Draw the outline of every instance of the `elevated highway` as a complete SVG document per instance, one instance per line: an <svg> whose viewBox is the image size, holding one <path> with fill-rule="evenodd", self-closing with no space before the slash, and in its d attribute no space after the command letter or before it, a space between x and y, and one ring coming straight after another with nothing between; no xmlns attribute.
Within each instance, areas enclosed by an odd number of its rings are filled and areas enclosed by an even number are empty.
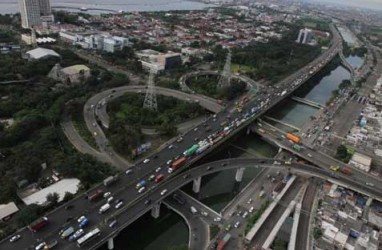
<svg viewBox="0 0 382 250"><path fill-rule="evenodd" d="M272 93L266 93L258 97L256 101L245 104L242 113L231 113L228 120L226 109L219 113L213 118L206 119L205 124L212 130L208 131L202 128L190 131L183 136L183 140L172 149L165 148L159 152L147 163L140 162L130 167L132 174L128 175L122 174L119 181L112 186L106 188L99 186L70 202L75 208L69 211L61 207L47 215L51 224L34 235L25 229L20 231L22 238L15 243L11 244L7 241L2 241L0 249L26 249L37 244L36 239L49 241L57 238L57 234L62 226L73 223L70 219L76 218L84 214L89 217L92 227L99 226L102 230L102 235L82 248L85 249L95 249L114 236L121 230L153 207L158 208L158 203L172 191L177 189L187 183L187 178L193 179L206 174L230 168L238 168L232 164L238 164L241 172L248 166L245 164L258 164L272 166L274 160L261 162L252 159L245 161L228 160L213 164L214 171L206 171L205 165L188 171L175 177L167 172L166 162L182 154L187 148L198 140L203 139L212 134L217 134L222 132L221 124L236 121L241 121L240 125L233 126L230 133L225 133L224 137L215 143L210 148L199 155L190 157L182 168L185 169L228 140L245 128L279 102L291 94L308 79L328 63L337 53L341 45L340 40L334 31L333 46L312 62L302 69ZM114 166L125 169L130 165L126 160L116 154L107 146L108 142L101 128L93 125L95 121L95 113L91 106L97 104L101 99L107 96L92 96L84 107L85 123L93 135L95 131L95 138L103 156L109 158ZM123 196L126 206L122 209L114 210L105 215L99 215L97 211L102 202L91 203L84 198L96 189L103 189L112 192L118 198ZM163 174L165 179L160 185L150 182L146 185L146 193L138 193L134 186L138 180L147 179L150 174ZM350 180L348 176L340 176L342 182L366 192L371 192L374 196L379 195L379 188L370 189L361 179ZM310 173L325 178L329 177L331 172L316 172L318 171L326 171L313 168ZM61 241L57 249L73 249L74 244L66 241ZM119 222L118 229L108 228L108 220L118 218ZM296 169L303 171L310 166L293 165ZM164 196L159 193L165 189L169 190ZM147 200L151 202L150 206L144 205ZM162 167L159 171L155 171L158 167ZM219 163L224 165L218 167ZM190 175L185 179L186 174Z"/></svg>
<svg viewBox="0 0 382 250"><path fill-rule="evenodd" d="M14 243L9 243L8 239L1 241L1 249L27 249L32 245L36 245L35 240L38 238L42 240L49 241L56 239L61 226L66 225L75 225L75 221L65 222L69 215L75 218L85 214L91 221L91 227L99 227L102 231L101 236L81 248L84 249L96 249L102 245L111 238L115 237L118 233L145 213L157 206L160 202L174 191L182 187L188 183L199 177L220 171L231 169L250 168L261 168L265 167L285 169L286 168L290 169L290 172L295 174L302 173L333 182L352 189L359 190L375 199L382 200L382 191L381 187L369 187L357 178L355 179L345 175L339 175L337 180L330 178L331 174L329 170L321 169L308 165L293 163L289 164L282 161L271 159L259 159L240 158L236 159L226 159L201 165L183 172L177 175L168 177L167 181L158 184L154 183L150 183L147 187L148 191L142 194L138 194L134 188L135 184L130 175L125 175L121 177L118 183L125 186L115 185L111 186L106 190L111 191L116 200L123 198L126 204L122 209L114 209L102 215L98 214L98 208L102 205L104 201L100 201L96 203L92 203L88 201L82 196L66 204L75 207L69 211L62 207L47 215L51 223L45 228L34 234L25 229L20 231L22 238L18 241ZM75 244L64 240L59 240L59 244L56 249L73 249ZM117 218L118 224L117 228L109 228L108 222ZM161 195L162 190L168 190L165 194ZM147 204L146 200L150 200L150 204Z"/></svg>

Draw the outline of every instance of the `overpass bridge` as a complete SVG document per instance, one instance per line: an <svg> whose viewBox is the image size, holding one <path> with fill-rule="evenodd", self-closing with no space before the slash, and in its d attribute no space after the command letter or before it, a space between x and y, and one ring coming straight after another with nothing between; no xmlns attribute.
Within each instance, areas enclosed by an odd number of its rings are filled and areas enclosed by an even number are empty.
<svg viewBox="0 0 382 250"><path fill-rule="evenodd" d="M113 9L104 8L86 7L80 7L68 6L64 6L54 5L56 6L52 6L52 9L68 9L80 11L102 11L114 13L119 13L121 12Z"/></svg>
<svg viewBox="0 0 382 250"><path fill-rule="evenodd" d="M95 111L92 105L96 105L105 96L97 95L89 99L84 108L84 119L89 130L94 136L101 149L101 154L96 154L97 159L106 160L100 156L107 158L115 166L125 170L129 165L134 174L129 175L121 174L119 182L105 190L125 198L125 207L106 217L97 213L100 203L91 203L83 198L97 189L105 189L104 187L98 186L68 203L74 205L75 209L68 212L62 207L47 215L50 220L50 228L43 229L35 235L24 229L20 231L22 239L11 245L6 241L2 241L0 245L2 249L25 249L36 244L36 238L46 240L55 239L60 228L70 223L66 221L70 214L70 218L78 217L86 213L94 226L99 226L102 230L102 237L98 237L96 242L89 242L83 249L95 249L116 235L121 230L137 219L144 213L152 209L154 214L159 213L160 201L173 191L177 189L186 183L184 174L180 175L183 179L173 177L174 175L166 171L166 161L180 155L191 145L195 142L195 138L206 138L213 134L217 138L222 132L221 122L227 122L226 109L216 115L215 119L210 118L206 122L213 132L209 132L202 129L190 131L183 136L183 140L177 144L174 149L165 149L155 153L159 159L153 158L147 163L140 162L132 166L124 159L111 151L107 146L107 140L101 128L94 126L95 118ZM262 95L253 103L247 103L243 108L243 113L232 113L230 120L232 125L235 121L235 126L231 126L232 130L219 137L210 148L199 155L188 158L183 168L187 168L237 134L279 102L291 94L311 76L312 67L315 66L313 74L326 65L336 54L341 45L340 40L334 31L334 39L333 46L316 59L301 70L282 86L274 92ZM159 185L148 183L146 192L141 194L136 191L135 186L137 180L146 178L155 172L158 166L162 166L159 172L165 176L165 181ZM195 173L191 170L186 172L194 179L194 190L197 191L200 186L201 175L215 172L196 167ZM219 167L219 171L225 169L233 168L231 164L237 164L233 159L220 163L225 165ZM117 229L107 227L109 221L117 217L120 222ZM235 177L237 181L241 180L246 166L241 165ZM58 249L71 248L75 244L61 241ZM71 141L75 147L77 134L73 134ZM370 190L366 186L354 183L363 189ZM144 203L149 199L152 205L148 206ZM164 189L168 190L166 194L160 194ZM253 160L246 164L256 164ZM330 175L325 173L325 177ZM171 186L180 184L179 186Z"/></svg>
<svg viewBox="0 0 382 250"><path fill-rule="evenodd" d="M319 109L324 107L325 106L321 104L307 99L298 97L296 96L292 96L291 99L297 102L299 102Z"/></svg>
<svg viewBox="0 0 382 250"><path fill-rule="evenodd" d="M85 215L91 220L91 227L98 227L102 232L100 236L80 248L85 249L96 249L103 245L105 242L109 242L109 246L113 245L112 240L122 230L136 220L145 213L151 210L153 215L159 215L161 202L175 191L188 183L193 182L193 186L199 186L196 190L200 188L200 181L196 181L203 176L217 172L232 169L239 169L236 171L247 168L276 168L283 169L288 168L291 173L295 174L302 173L317 177L363 193L374 199L382 201L382 191L381 187L369 187L357 178L355 179L345 175L339 174L337 178L331 178L331 173L329 170L321 169L308 165L293 163L271 159L260 159L238 158L236 159L227 159L205 164L192 168L173 176L168 177L168 181L157 184L155 183L148 185L148 191L142 194L138 194L134 188L129 188L128 180L130 175L121 176L119 183L123 183L128 186L122 188L117 185L110 186L108 190L112 192L115 199L124 198L126 205L121 209L115 209L103 215L99 215L97 211L102 202L94 204L82 198L83 196L69 202L67 205L73 205L74 209L80 208L81 215ZM58 232L63 225L73 225L73 222L65 223L69 212L63 207L61 207L46 216L50 219L50 224L39 232L32 234L25 229L18 232L23 236L20 240L14 243L10 243L7 238L1 242L1 249L27 249L34 244L36 238L44 240L48 242L57 238ZM75 244L61 239L57 249L73 249ZM118 221L117 228L111 228L107 225L110 221L116 219ZM151 200L148 205L146 200ZM163 190L168 190L164 194Z"/></svg>

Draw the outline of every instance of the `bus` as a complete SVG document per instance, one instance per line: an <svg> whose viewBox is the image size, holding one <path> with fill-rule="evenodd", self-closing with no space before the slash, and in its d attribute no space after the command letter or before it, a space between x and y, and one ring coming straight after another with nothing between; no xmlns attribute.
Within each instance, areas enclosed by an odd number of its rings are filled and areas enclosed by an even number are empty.
<svg viewBox="0 0 382 250"><path fill-rule="evenodd" d="M99 228L96 228L94 229L88 233L84 235L84 236L77 240L77 246L80 247L84 245L93 239L99 236L101 232Z"/></svg>

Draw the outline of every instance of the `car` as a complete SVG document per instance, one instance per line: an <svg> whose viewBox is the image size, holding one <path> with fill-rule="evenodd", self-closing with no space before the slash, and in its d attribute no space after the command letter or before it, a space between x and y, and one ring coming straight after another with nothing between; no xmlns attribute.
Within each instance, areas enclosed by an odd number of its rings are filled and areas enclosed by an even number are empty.
<svg viewBox="0 0 382 250"><path fill-rule="evenodd" d="M145 164L149 162L150 162L150 158L149 160L148 158L144 160L143 163Z"/></svg>
<svg viewBox="0 0 382 250"><path fill-rule="evenodd" d="M40 250L45 249L43 248L47 245L45 244L47 243L43 242L41 243L35 247L35 250Z"/></svg>
<svg viewBox="0 0 382 250"><path fill-rule="evenodd" d="M238 228L240 225L240 221L237 221L234 225L235 228Z"/></svg>
<svg viewBox="0 0 382 250"><path fill-rule="evenodd" d="M366 182L366 185L369 186L373 187L375 185L372 183Z"/></svg>
<svg viewBox="0 0 382 250"><path fill-rule="evenodd" d="M144 192L146 188L144 186L140 188L139 187L138 193L143 193Z"/></svg>
<svg viewBox="0 0 382 250"><path fill-rule="evenodd" d="M243 215L242 214L242 211L238 211L236 215L239 216Z"/></svg>
<svg viewBox="0 0 382 250"><path fill-rule="evenodd" d="M113 220L109 225L110 228L114 227L115 225L116 227L117 221L118 220Z"/></svg>
<svg viewBox="0 0 382 250"><path fill-rule="evenodd" d="M115 204L117 204L123 201L123 199L117 199L115 202Z"/></svg>
<svg viewBox="0 0 382 250"><path fill-rule="evenodd" d="M126 170L125 174L128 175L129 175L134 171L131 169L127 169L129 170Z"/></svg>
<svg viewBox="0 0 382 250"><path fill-rule="evenodd" d="M206 217L208 216L208 213L204 211L202 211L201 214Z"/></svg>
<svg viewBox="0 0 382 250"><path fill-rule="evenodd" d="M144 204L147 205L149 205L151 203L151 199L146 199L148 200L145 200Z"/></svg>
<svg viewBox="0 0 382 250"><path fill-rule="evenodd" d="M161 167L159 167L155 169L156 174L157 173L161 171Z"/></svg>
<svg viewBox="0 0 382 250"><path fill-rule="evenodd" d="M311 158L314 157L309 153L306 155Z"/></svg>
<svg viewBox="0 0 382 250"><path fill-rule="evenodd" d="M183 141L183 137L179 137L176 141L179 143Z"/></svg>
<svg viewBox="0 0 382 250"><path fill-rule="evenodd" d="M114 197L110 196L112 197L110 197L107 199L107 203L111 204L110 203L114 200Z"/></svg>
<svg viewBox="0 0 382 250"><path fill-rule="evenodd" d="M242 216L242 218L246 218L248 216L248 212L246 211L245 211Z"/></svg>
<svg viewBox="0 0 382 250"><path fill-rule="evenodd" d="M199 140L198 136L197 138L196 136L194 139L195 142Z"/></svg>
<svg viewBox="0 0 382 250"><path fill-rule="evenodd" d="M153 159L157 159L159 156L160 155L155 155L154 154Z"/></svg>
<svg viewBox="0 0 382 250"><path fill-rule="evenodd" d="M80 223L85 219L87 218L84 216L82 216L78 218L77 221L79 223Z"/></svg>
<svg viewBox="0 0 382 250"><path fill-rule="evenodd" d="M172 162L172 160L169 160L165 163L168 165L170 165Z"/></svg>
<svg viewBox="0 0 382 250"><path fill-rule="evenodd" d="M195 132L198 131L198 127L195 127L194 130Z"/></svg>
<svg viewBox="0 0 382 250"><path fill-rule="evenodd" d="M77 230L74 234L69 237L69 241L73 241L80 238L84 233L85 233L83 229L78 229L80 230Z"/></svg>
<svg viewBox="0 0 382 250"><path fill-rule="evenodd" d="M228 224L225 228L226 231L229 231L231 228L232 227L231 224Z"/></svg>
<svg viewBox="0 0 382 250"><path fill-rule="evenodd" d="M9 241L11 242L11 243L16 241L20 239L22 237L18 234L13 236L12 236Z"/></svg>
<svg viewBox="0 0 382 250"><path fill-rule="evenodd" d="M167 193L167 189L163 189L165 190L162 190L160 194L163 196L164 195Z"/></svg>
<svg viewBox="0 0 382 250"><path fill-rule="evenodd" d="M209 166L207 168L208 171L213 169L213 167Z"/></svg>
<svg viewBox="0 0 382 250"><path fill-rule="evenodd" d="M221 221L221 217L216 217L215 219L214 217L214 222L220 222Z"/></svg>
<svg viewBox="0 0 382 250"><path fill-rule="evenodd" d="M190 177L190 176L191 175L187 174L183 176L183 179L186 179Z"/></svg>
<svg viewBox="0 0 382 250"><path fill-rule="evenodd" d="M172 144L168 146L168 149L173 149L174 147L174 145Z"/></svg>
<svg viewBox="0 0 382 250"><path fill-rule="evenodd" d="M118 209L124 205L123 201L120 201L120 202L116 204L115 208Z"/></svg>
<svg viewBox="0 0 382 250"><path fill-rule="evenodd" d="M148 177L148 181L153 181L155 179L155 175L151 175Z"/></svg>
<svg viewBox="0 0 382 250"><path fill-rule="evenodd" d="M252 203L253 199L251 198L247 201L247 205L248 204Z"/></svg>
<svg viewBox="0 0 382 250"><path fill-rule="evenodd" d="M253 206L249 208L248 212L251 213L254 211L254 207Z"/></svg>

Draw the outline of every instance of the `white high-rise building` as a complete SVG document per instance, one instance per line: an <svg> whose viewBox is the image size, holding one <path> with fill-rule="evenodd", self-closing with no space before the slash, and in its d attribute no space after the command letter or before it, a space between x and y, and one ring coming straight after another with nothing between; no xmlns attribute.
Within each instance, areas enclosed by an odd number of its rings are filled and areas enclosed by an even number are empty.
<svg viewBox="0 0 382 250"><path fill-rule="evenodd" d="M54 20L52 15L51 14L50 0L19 0L19 2L21 17L22 27L25 28L31 28L35 26L41 25L43 21L52 21Z"/></svg>

